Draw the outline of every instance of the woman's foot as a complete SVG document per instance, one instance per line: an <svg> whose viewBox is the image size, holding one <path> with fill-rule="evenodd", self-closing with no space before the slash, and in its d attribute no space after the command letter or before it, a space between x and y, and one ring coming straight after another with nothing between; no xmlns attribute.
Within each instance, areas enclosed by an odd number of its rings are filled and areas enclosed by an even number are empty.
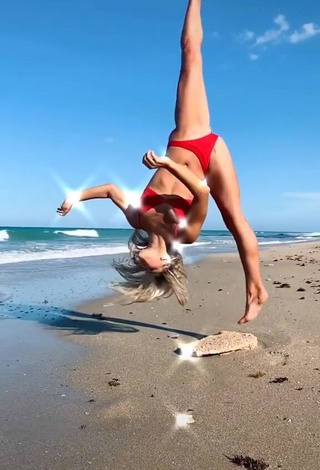
<svg viewBox="0 0 320 470"><path fill-rule="evenodd" d="M241 325L253 320L257 317L261 309L268 299L268 293L262 285L262 288L250 290L248 294L245 313L244 316L237 322Z"/></svg>

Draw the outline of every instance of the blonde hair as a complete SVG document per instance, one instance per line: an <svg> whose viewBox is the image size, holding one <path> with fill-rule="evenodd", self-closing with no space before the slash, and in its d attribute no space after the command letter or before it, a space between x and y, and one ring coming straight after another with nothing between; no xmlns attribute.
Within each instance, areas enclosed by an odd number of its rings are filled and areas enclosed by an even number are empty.
<svg viewBox="0 0 320 470"><path fill-rule="evenodd" d="M126 282L113 284L114 289L126 295L129 299L129 303L138 302L147 302L163 296L167 298L174 294L181 305L187 304L187 278L181 254L177 251L169 247L168 252L171 258L170 265L160 274L154 274L148 271L141 263L139 259L139 253L144 249L148 247L148 235L140 230L135 230L128 243L130 255L128 259L114 261L113 265L119 274L124 278Z"/></svg>

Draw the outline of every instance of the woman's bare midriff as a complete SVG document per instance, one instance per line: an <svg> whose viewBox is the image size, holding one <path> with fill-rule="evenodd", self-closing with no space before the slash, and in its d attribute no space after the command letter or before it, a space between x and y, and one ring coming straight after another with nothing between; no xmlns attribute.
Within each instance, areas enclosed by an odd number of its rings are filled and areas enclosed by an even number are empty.
<svg viewBox="0 0 320 470"><path fill-rule="evenodd" d="M163 195L177 195L187 199L192 199L192 195L185 185L181 182L166 169L160 168L153 176L148 185L156 192ZM170 147L167 152L167 156L178 164L185 165L200 179L205 178L198 158L191 152L185 149Z"/></svg>

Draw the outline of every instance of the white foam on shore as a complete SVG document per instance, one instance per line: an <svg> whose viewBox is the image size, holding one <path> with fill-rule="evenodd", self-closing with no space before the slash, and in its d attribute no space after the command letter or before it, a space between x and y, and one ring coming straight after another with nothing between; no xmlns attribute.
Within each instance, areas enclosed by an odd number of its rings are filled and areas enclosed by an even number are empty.
<svg viewBox="0 0 320 470"><path fill-rule="evenodd" d="M211 242L209 241L205 242L195 242L191 245L194 246L199 246L211 244ZM183 246L187 246L189 245L185 245Z"/></svg>
<svg viewBox="0 0 320 470"><path fill-rule="evenodd" d="M293 244L302 243L308 241L306 238L304 238L300 240L296 239L297 240L278 241L280 240L271 241L266 241L260 242L257 244L262 245L274 245L278 244L282 245L287 244Z"/></svg>
<svg viewBox="0 0 320 470"><path fill-rule="evenodd" d="M0 230L0 241L4 241L9 240L9 235L7 231L5 230Z"/></svg>
<svg viewBox="0 0 320 470"><path fill-rule="evenodd" d="M129 251L126 245L119 245L119 246L84 248L65 250L51 250L31 253L12 251L4 253L1 253L0 260L0 264L10 264L15 263L36 261L66 259L90 257L119 254L125 254Z"/></svg>
<svg viewBox="0 0 320 470"><path fill-rule="evenodd" d="M314 233L310 233L306 234L307 236L312 237L320 237L320 232L312 232Z"/></svg>
<svg viewBox="0 0 320 470"><path fill-rule="evenodd" d="M79 237L99 238L99 235L96 230L89 230L81 229L78 229L74 230L58 230L53 232L56 234L63 234L63 235Z"/></svg>
<svg viewBox="0 0 320 470"><path fill-rule="evenodd" d="M213 242L218 244L225 245L234 245L235 243L234 239L214 239Z"/></svg>
<svg viewBox="0 0 320 470"><path fill-rule="evenodd" d="M304 236L297 236L296 238L300 239L303 238L309 239L316 238L320 238L320 232L315 232L311 233L306 233L302 235Z"/></svg>

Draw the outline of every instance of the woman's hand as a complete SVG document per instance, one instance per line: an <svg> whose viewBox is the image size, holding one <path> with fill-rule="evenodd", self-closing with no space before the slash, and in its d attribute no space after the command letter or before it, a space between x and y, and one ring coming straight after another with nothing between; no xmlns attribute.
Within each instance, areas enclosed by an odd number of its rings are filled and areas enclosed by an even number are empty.
<svg viewBox="0 0 320 470"><path fill-rule="evenodd" d="M61 204L61 205L58 209L57 207L57 212L60 216L64 216L68 214L71 210L73 205L70 201L66 200Z"/></svg>
<svg viewBox="0 0 320 470"><path fill-rule="evenodd" d="M143 160L143 164L149 169L153 169L166 168L168 167L171 160L167 157L165 156L161 157L155 156L157 155L153 151L149 151L144 155Z"/></svg>

